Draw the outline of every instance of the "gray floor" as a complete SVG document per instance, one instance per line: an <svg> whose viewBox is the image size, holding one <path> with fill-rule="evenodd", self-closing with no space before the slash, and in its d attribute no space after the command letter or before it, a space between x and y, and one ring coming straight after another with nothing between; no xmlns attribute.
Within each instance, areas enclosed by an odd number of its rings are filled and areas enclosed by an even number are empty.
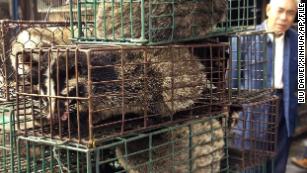
<svg viewBox="0 0 307 173"><path fill-rule="evenodd" d="M307 139L306 137L301 137L293 142L290 151L289 160L287 165L287 169L286 173L307 173L307 171L306 169L302 169L292 164L290 160L291 157L302 157L304 150L303 143L302 141Z"/></svg>
<svg viewBox="0 0 307 173"><path fill-rule="evenodd" d="M291 146L289 157L289 160L287 165L287 169L286 173L307 173L307 171L306 169L302 169L292 164L290 160L291 157L302 157L304 152L304 148L303 143L304 140L307 140L307 132L303 133L304 134L297 133L295 134L300 134L300 136L297 136L294 140ZM306 127L307 123L307 104L303 105L300 105L299 112L299 117L297 123L297 127Z"/></svg>
<svg viewBox="0 0 307 173"><path fill-rule="evenodd" d="M306 141L306 138L302 138L298 140L293 142L293 144L292 144L289 158L294 157L302 157L304 151L303 142L301 142L305 139ZM302 169L296 166L291 163L290 158L288 161L287 167L287 171L285 172L290 173L307 173L307 169Z"/></svg>

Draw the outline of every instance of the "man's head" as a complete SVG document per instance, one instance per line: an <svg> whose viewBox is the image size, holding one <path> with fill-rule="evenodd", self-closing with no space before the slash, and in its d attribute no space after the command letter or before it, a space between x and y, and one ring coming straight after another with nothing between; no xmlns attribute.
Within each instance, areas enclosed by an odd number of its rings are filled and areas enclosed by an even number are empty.
<svg viewBox="0 0 307 173"><path fill-rule="evenodd" d="M271 31L275 32L277 35L281 35L290 28L294 21L296 15L297 9L297 3L299 3L299 0L271 0L269 4L267 5L266 12L268 17L267 24L268 30Z"/></svg>

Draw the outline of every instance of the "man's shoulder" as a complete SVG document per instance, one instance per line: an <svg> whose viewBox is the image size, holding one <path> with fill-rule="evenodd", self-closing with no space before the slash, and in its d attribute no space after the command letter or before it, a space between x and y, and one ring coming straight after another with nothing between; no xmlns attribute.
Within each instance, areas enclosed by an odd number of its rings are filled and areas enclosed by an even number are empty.
<svg viewBox="0 0 307 173"><path fill-rule="evenodd" d="M297 38L298 34L296 30L292 28L290 28L289 30L288 28L287 34L289 37L293 37Z"/></svg>
<svg viewBox="0 0 307 173"><path fill-rule="evenodd" d="M297 49L298 43L297 45L298 39L298 34L296 30L292 28L291 28L289 29L288 29L285 36L286 38L290 43L290 45L289 43L291 51L292 56L291 56L293 60L297 61Z"/></svg>
<svg viewBox="0 0 307 173"><path fill-rule="evenodd" d="M256 26L255 30L258 31L266 30L265 29L265 23L264 22Z"/></svg>
<svg viewBox="0 0 307 173"><path fill-rule="evenodd" d="M295 29L291 28L290 27L287 31L287 35L290 37L297 37L298 35L297 31ZM260 31L265 30L265 22L260 23L262 24L257 25L255 29L256 31Z"/></svg>

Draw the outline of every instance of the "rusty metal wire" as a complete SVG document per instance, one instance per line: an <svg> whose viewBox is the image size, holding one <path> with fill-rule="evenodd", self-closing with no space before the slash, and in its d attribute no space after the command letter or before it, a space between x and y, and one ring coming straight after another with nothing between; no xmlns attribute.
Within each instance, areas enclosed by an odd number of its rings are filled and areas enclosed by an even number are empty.
<svg viewBox="0 0 307 173"><path fill-rule="evenodd" d="M205 173L203 172L221 173L228 172L228 156L226 144L227 139L226 136L227 127L223 120L227 118L223 115L214 115L209 118L206 117L201 119L178 124L127 136L115 138L109 141L105 141L103 145L90 149L56 140L40 137L21 137L18 139L19 153L18 151L19 170L30 172L38 171L45 172L74 172L87 173L110 172L115 173L130 172L140 172L144 173L155 172L172 173L170 172L183 173Z"/></svg>
<svg viewBox="0 0 307 173"><path fill-rule="evenodd" d="M274 46L273 36L269 33L264 32L260 31L261 32L248 32L240 33L231 37L230 36L231 52L231 57L228 64L229 72L231 72L227 75L228 81L228 86L230 95L232 102L237 103L244 103L249 100L264 97L273 90L274 82L272 74L274 60L270 57L274 56L274 52L269 52L268 46Z"/></svg>
<svg viewBox="0 0 307 173"><path fill-rule="evenodd" d="M233 124L229 136L229 160L232 170L241 170L258 165L263 164L268 158L272 158L276 152L278 131L280 104L280 100L277 96L269 95L268 96L254 100L244 104L236 105L232 108L233 112L232 111Z"/></svg>
<svg viewBox="0 0 307 173"><path fill-rule="evenodd" d="M16 116L16 102L0 102L0 159L1 157L0 164L0 172L18 172L17 161L18 160L17 153L16 143L17 135L18 135L15 127L16 127L17 123ZM20 119L20 122L24 121L23 125L28 123L26 122L31 122L31 120L30 119L24 120ZM26 109L27 108L22 108L21 106L19 112L25 111Z"/></svg>
<svg viewBox="0 0 307 173"><path fill-rule="evenodd" d="M71 19L75 19L85 25L79 25L78 29L83 32L91 28L94 30L93 35L74 35L73 38L76 42L89 43L122 44L141 44L154 45L181 42L215 36L227 35L227 34L256 28L256 0L224 0L184 1L180 0L164 1L156 0L144 1L140 0L130 1L123 1L97 0L89 1L79 0L76 7L72 2L71 11ZM75 12L77 11L77 19Z"/></svg>
<svg viewBox="0 0 307 173"><path fill-rule="evenodd" d="M20 100L29 100L32 104L34 124L23 132L27 135L41 135L63 140L67 140L92 146L109 138L177 122L210 115L214 113L223 111L223 105L227 104L226 82L224 78L226 71L226 59L225 55L228 45L220 42L220 44L184 45L145 47L123 47L119 46L109 47L82 45L77 47L71 46L35 49L25 49L21 55L30 59L27 63L18 58L17 66L22 70L16 76L17 82L17 106ZM17 117L24 116L20 113Z"/></svg>
<svg viewBox="0 0 307 173"><path fill-rule="evenodd" d="M16 21L4 20L0 22L0 75L0 100L5 101L12 100L15 95L16 83L15 75L15 71L21 69L16 67L16 60L19 54L21 54L24 48L32 48L50 46L59 44L60 45L65 45L70 43L71 29L68 23L62 22L47 22L37 21L33 22L27 21Z"/></svg>

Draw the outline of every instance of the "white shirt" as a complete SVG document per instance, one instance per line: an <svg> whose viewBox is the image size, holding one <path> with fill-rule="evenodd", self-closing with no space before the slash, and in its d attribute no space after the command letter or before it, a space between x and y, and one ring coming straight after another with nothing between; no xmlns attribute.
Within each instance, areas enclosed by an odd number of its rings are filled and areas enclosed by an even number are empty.
<svg viewBox="0 0 307 173"><path fill-rule="evenodd" d="M283 35L279 37L275 37L275 48L274 65L274 88L281 89L283 88L283 79L282 81L283 75L283 64L284 46L284 35Z"/></svg>
<svg viewBox="0 0 307 173"><path fill-rule="evenodd" d="M283 64L284 46L284 34L279 37L275 37L275 48L274 55L275 53L274 60L274 88L279 89L283 89ZM273 35L269 34L269 38L273 41ZM265 27L268 31L266 22L265 23Z"/></svg>

